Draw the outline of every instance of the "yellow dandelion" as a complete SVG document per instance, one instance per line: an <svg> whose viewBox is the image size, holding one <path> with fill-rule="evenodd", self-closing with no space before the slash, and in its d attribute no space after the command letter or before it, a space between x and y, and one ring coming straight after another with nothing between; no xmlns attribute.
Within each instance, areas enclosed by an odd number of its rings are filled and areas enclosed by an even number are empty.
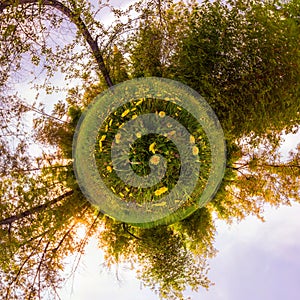
<svg viewBox="0 0 300 300"><path fill-rule="evenodd" d="M159 196L168 191L168 188L167 187L163 187L159 189L154 192L155 196Z"/></svg>
<svg viewBox="0 0 300 300"><path fill-rule="evenodd" d="M106 125L105 128L105 132L109 131L108 130L108 125Z"/></svg>
<svg viewBox="0 0 300 300"><path fill-rule="evenodd" d="M149 146L149 151L151 151L154 155L155 153L155 149L156 143L155 142L153 143Z"/></svg>
<svg viewBox="0 0 300 300"><path fill-rule="evenodd" d="M133 120L137 118L137 115L133 115L132 117L132 121Z"/></svg>
<svg viewBox="0 0 300 300"><path fill-rule="evenodd" d="M199 151L198 147L197 146L193 146L192 151L193 155L198 155Z"/></svg>
<svg viewBox="0 0 300 300"><path fill-rule="evenodd" d="M133 197L133 194L131 193L128 195L131 197Z"/></svg>
<svg viewBox="0 0 300 300"><path fill-rule="evenodd" d="M163 118L164 116L165 118L166 113L164 111L160 111L159 113L159 117Z"/></svg>
<svg viewBox="0 0 300 300"><path fill-rule="evenodd" d="M190 143L193 144L195 143L195 137L192 135L190 135Z"/></svg>
<svg viewBox="0 0 300 300"><path fill-rule="evenodd" d="M118 128L122 128L125 124L126 123L122 123L121 126L120 124Z"/></svg>
<svg viewBox="0 0 300 300"><path fill-rule="evenodd" d="M141 138L142 136L143 135L139 132L137 132L136 135L137 138Z"/></svg>
<svg viewBox="0 0 300 300"><path fill-rule="evenodd" d="M124 194L121 192L119 192L119 195L122 197L124 197Z"/></svg>
<svg viewBox="0 0 300 300"><path fill-rule="evenodd" d="M119 133L115 135L115 139L117 144L120 143L121 135L120 133Z"/></svg>
<svg viewBox="0 0 300 300"><path fill-rule="evenodd" d="M103 141L104 141L106 137L106 135L104 135L100 138L99 142L99 146L100 150L101 153L103 150L102 140Z"/></svg>
<svg viewBox="0 0 300 300"><path fill-rule="evenodd" d="M138 108L135 107L130 110L133 111L134 111Z"/></svg>
<svg viewBox="0 0 300 300"><path fill-rule="evenodd" d="M106 135L103 135L100 140L100 142L104 141L106 139Z"/></svg>
<svg viewBox="0 0 300 300"><path fill-rule="evenodd" d="M183 109L181 107L177 106L177 109L181 111Z"/></svg>
<svg viewBox="0 0 300 300"><path fill-rule="evenodd" d="M126 109L121 115L121 117L125 117L130 111L130 109Z"/></svg>
<svg viewBox="0 0 300 300"><path fill-rule="evenodd" d="M154 165L158 165L160 161L160 157L157 155L155 155L150 158L150 163Z"/></svg>
<svg viewBox="0 0 300 300"><path fill-rule="evenodd" d="M143 99L139 100L135 105L137 106L140 105L143 101Z"/></svg>
<svg viewBox="0 0 300 300"><path fill-rule="evenodd" d="M115 189L112 187L111 186L111 190L115 193L116 193Z"/></svg>
<svg viewBox="0 0 300 300"><path fill-rule="evenodd" d="M127 187L125 187L125 190L128 192L131 190Z"/></svg>
<svg viewBox="0 0 300 300"><path fill-rule="evenodd" d="M111 126L113 122L113 119L111 119L109 123L109 126Z"/></svg>
<svg viewBox="0 0 300 300"><path fill-rule="evenodd" d="M112 170L112 167L111 166L107 166L107 168L106 168L108 172L110 172L111 174Z"/></svg>

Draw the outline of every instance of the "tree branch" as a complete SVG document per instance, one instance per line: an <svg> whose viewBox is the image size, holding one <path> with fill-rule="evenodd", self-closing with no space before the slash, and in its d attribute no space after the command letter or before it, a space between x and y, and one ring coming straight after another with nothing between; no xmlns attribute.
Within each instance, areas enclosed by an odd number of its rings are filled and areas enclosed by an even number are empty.
<svg viewBox="0 0 300 300"><path fill-rule="evenodd" d="M136 239L141 240L143 240L141 238L135 235L128 230L128 228L127 224L123 223L122 224L123 230L128 233L128 234Z"/></svg>
<svg viewBox="0 0 300 300"><path fill-rule="evenodd" d="M3 225L8 225L14 222L31 215L38 212L42 211L42 210L51 206L57 203L67 197L73 194L74 192L75 191L71 190L60 196L48 202L38 206L34 207L16 215L9 217L0 221L0 226Z"/></svg>
<svg viewBox="0 0 300 300"><path fill-rule="evenodd" d="M34 277L33 282L30 288L30 292L28 300L29 299L31 299L31 295L33 294L34 290L34 286L36 282L36 280L41 271L42 264L43 264L46 253L48 248L50 244L50 241L48 241L45 247L41 258L39 263ZM42 299L40 297L40 288L39 290L39 295L38 299ZM39 282L40 284L40 281Z"/></svg>
<svg viewBox="0 0 300 300"><path fill-rule="evenodd" d="M16 169L16 172L21 173L27 173L41 171L45 169L57 169L66 168L70 166L68 165L64 165L60 166L54 166L44 167L46 166L40 167L29 169Z"/></svg>
<svg viewBox="0 0 300 300"><path fill-rule="evenodd" d="M296 165L282 164L258 164L255 166L260 167L264 167L279 168L288 168L292 169L293 168L300 169L300 165Z"/></svg>
<svg viewBox="0 0 300 300"><path fill-rule="evenodd" d="M8 0L4 0L0 2L0 13L3 13L4 9L11 6L16 5L32 4L48 6L52 7L58 10L66 16L67 16L70 21L75 24L90 47L94 57L103 76L108 86L108 87L112 87L113 83L105 64L102 54L97 43L97 39L93 39L90 32L78 13L73 11L66 6L62 3L56 0L21 0L14 2Z"/></svg>
<svg viewBox="0 0 300 300"><path fill-rule="evenodd" d="M37 245L26 258L23 262L14 278L12 280L9 284L7 288L6 293L5 299L8 300L10 295L11 288L14 283L17 282L18 279L24 267L29 260L30 259L31 259L34 254L34 253L38 248L42 241L44 237L45 236L42 236L39 241Z"/></svg>

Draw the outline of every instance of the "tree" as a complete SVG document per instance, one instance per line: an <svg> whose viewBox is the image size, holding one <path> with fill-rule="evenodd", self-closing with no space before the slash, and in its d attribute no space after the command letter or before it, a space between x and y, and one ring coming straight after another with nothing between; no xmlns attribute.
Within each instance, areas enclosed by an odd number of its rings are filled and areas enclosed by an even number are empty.
<svg viewBox="0 0 300 300"><path fill-rule="evenodd" d="M279 159L278 147L282 130L295 130L299 117L299 1L269 3L256 1L206 2L200 5L195 0L189 3L168 1L140 1L124 12L100 1L99 8L109 7L118 19L113 26L106 28L97 17L99 11L87 1L28 0L16 1L1 0L0 5L1 36L0 55L1 76L0 81L2 119L0 128L1 134L0 224L1 249L0 270L0 292L7 299L27 298L32 299L43 298L52 291L52 299L63 279L60 274L65 256L72 253L83 253L84 247L91 236L97 235L100 246L105 250L107 266L129 260L138 270L139 279L165 299L183 299L186 286L208 288L211 283L207 277L207 260L216 254L213 244L215 234L214 213L228 222L234 219L241 220L251 213L261 218L263 207L267 202L276 207L283 204L288 205L294 201L299 201L299 147L286 163ZM72 138L81 113L97 94L113 84L135 77L151 75L169 77L190 85L208 100L222 123L227 141L228 151L227 169L220 189L212 202L183 221L167 226L149 229L138 228L115 221L92 208L79 189L73 172L72 159ZM49 94L57 89L51 85L51 77L58 72L65 74L66 79L79 81L78 86L69 87L66 101L58 101L51 114L35 105L29 106L8 90L17 72L24 72L24 61L29 58L33 66L46 70L46 82L36 87L45 89ZM21 123L23 115L33 110L40 116L35 119L33 136L25 135ZM33 159L26 149L30 139L52 150ZM57 43L53 38L56 34L67 32L69 36ZM87 233L80 239L76 233L82 225ZM8 136L20 139L14 150ZM130 17L133 11L139 14L137 18ZM125 15L129 16L126 22L120 20Z"/></svg>
<svg viewBox="0 0 300 300"><path fill-rule="evenodd" d="M240 137L252 135L252 141L257 137L268 137L275 136L283 130L290 132L297 122L299 109L299 54L296 46L299 42L299 27L295 19L286 17L286 12L290 4L284 5L279 2L247 1L234 1L226 3L220 1L210 2L206 1L203 6L195 8L191 15L189 30L183 38L178 52L174 57L170 72L174 78L184 82L198 91L211 104L218 116L226 133L235 137Z"/></svg>

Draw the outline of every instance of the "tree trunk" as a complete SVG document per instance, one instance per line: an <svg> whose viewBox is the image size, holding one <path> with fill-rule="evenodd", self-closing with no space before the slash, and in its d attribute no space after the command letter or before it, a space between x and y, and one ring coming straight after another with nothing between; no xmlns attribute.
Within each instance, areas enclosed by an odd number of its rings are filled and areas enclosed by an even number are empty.
<svg viewBox="0 0 300 300"><path fill-rule="evenodd" d="M32 208L28 210L13 216L7 218L2 220L0 220L0 226L4 225L8 225L13 223L14 222L26 217L43 210L57 203L67 197L73 194L74 192L75 191L71 190L60 196L48 202L38 206Z"/></svg>

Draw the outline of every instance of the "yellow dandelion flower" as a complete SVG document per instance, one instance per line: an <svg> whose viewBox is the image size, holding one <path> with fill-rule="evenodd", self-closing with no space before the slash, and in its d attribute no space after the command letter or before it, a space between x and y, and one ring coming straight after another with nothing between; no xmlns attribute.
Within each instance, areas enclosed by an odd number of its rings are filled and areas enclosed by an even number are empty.
<svg viewBox="0 0 300 300"><path fill-rule="evenodd" d="M109 123L109 126L111 126L113 122L113 119L111 119Z"/></svg>
<svg viewBox="0 0 300 300"><path fill-rule="evenodd" d="M106 168L108 172L110 172L111 174L112 170L112 167L111 166L107 166L107 168Z"/></svg>
<svg viewBox="0 0 300 300"><path fill-rule="evenodd" d="M198 155L199 151L198 147L197 146L193 146L192 151L193 155Z"/></svg>
<svg viewBox="0 0 300 300"><path fill-rule="evenodd" d="M183 109L181 107L177 106L177 109L181 111Z"/></svg>
<svg viewBox="0 0 300 300"><path fill-rule="evenodd" d="M160 111L159 113L159 117L163 118L164 116L165 118L166 113L164 111Z"/></svg>
<svg viewBox="0 0 300 300"><path fill-rule="evenodd" d="M133 197L133 194L131 193L128 195L131 197Z"/></svg>
<svg viewBox="0 0 300 300"><path fill-rule="evenodd" d="M108 130L108 125L106 125L105 128L105 132L109 131Z"/></svg>
<svg viewBox="0 0 300 300"><path fill-rule="evenodd" d="M100 140L100 142L104 141L106 139L106 135L103 135Z"/></svg>
<svg viewBox="0 0 300 300"><path fill-rule="evenodd" d="M159 189L154 192L155 196L159 196L168 191L168 188L167 187L163 187Z"/></svg>
<svg viewBox="0 0 300 300"><path fill-rule="evenodd" d="M115 135L115 139L117 144L120 143L121 135L120 133L119 133Z"/></svg>
<svg viewBox="0 0 300 300"><path fill-rule="evenodd" d="M135 105L137 106L140 105L143 101L143 99L139 100Z"/></svg>
<svg viewBox="0 0 300 300"><path fill-rule="evenodd" d="M132 121L133 120L137 118L137 115L133 115L132 117Z"/></svg>
<svg viewBox="0 0 300 300"><path fill-rule="evenodd" d="M193 144L195 143L195 137L192 135L190 135L190 143Z"/></svg>
<svg viewBox="0 0 300 300"><path fill-rule="evenodd" d="M121 192L119 192L119 195L122 197L124 197L124 194Z"/></svg>
<svg viewBox="0 0 300 300"><path fill-rule="evenodd" d="M149 151L151 151L154 155L155 153L155 149L156 143L155 142L153 143L149 146Z"/></svg>
<svg viewBox="0 0 300 300"><path fill-rule="evenodd" d="M155 155L150 158L150 163L154 165L158 165L160 161L160 157L157 155Z"/></svg>
<svg viewBox="0 0 300 300"><path fill-rule="evenodd" d="M137 138L141 138L142 136L143 135L139 132L137 132L136 135Z"/></svg>
<svg viewBox="0 0 300 300"><path fill-rule="evenodd" d="M121 117L125 117L130 111L130 109L126 109L121 115Z"/></svg>
<svg viewBox="0 0 300 300"><path fill-rule="evenodd" d="M100 152L102 152L103 148L102 143L100 140L99 143Z"/></svg>
<svg viewBox="0 0 300 300"><path fill-rule="evenodd" d="M126 123L122 123L121 126L120 124L118 128L122 128L125 124Z"/></svg>
<svg viewBox="0 0 300 300"><path fill-rule="evenodd" d="M111 186L111 190L115 193L116 193L115 189L112 187Z"/></svg>
<svg viewBox="0 0 300 300"><path fill-rule="evenodd" d="M125 187L125 190L128 192L131 190L127 187Z"/></svg>
<svg viewBox="0 0 300 300"><path fill-rule="evenodd" d="M138 108L135 107L130 110L133 111L134 111Z"/></svg>

